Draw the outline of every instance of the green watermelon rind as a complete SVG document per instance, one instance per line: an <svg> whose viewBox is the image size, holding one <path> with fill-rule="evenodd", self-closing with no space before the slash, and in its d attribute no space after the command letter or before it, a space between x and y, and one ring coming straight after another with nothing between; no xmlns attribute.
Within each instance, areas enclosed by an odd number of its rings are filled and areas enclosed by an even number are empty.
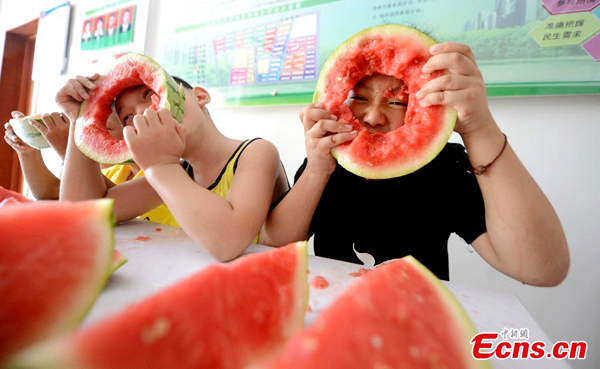
<svg viewBox="0 0 600 369"><path fill-rule="evenodd" d="M111 275L129 260L122 254L120 254L120 258L115 261L115 260L112 261L109 270L109 275Z"/></svg>
<svg viewBox="0 0 600 369"><path fill-rule="evenodd" d="M453 132L457 116L457 112L452 107L445 107L444 122L444 129L438 131L436 139L429 144L429 149L422 152L420 157L416 158L410 163L406 163L399 167L395 167L392 163L387 167L376 168L357 162L339 146L334 147L331 151L332 156L337 160L340 165L350 172L365 178L374 179L387 179L402 176L414 172L433 160L441 151ZM415 28L394 24L370 27L357 33L338 46L328 58L320 72L313 98L314 103L322 102L328 88L326 77L334 66L342 60L347 50L350 50L364 39L376 36L396 36L401 33L405 37L409 35L416 38L423 45L430 47L438 42Z"/></svg>
<svg viewBox="0 0 600 369"><path fill-rule="evenodd" d="M441 282L437 276L410 254L409 256L404 257L430 284L434 286L442 300L454 319L455 326L462 328L457 330L459 333L455 336L457 342L471 342L471 340L478 332L470 318L460 303L448 288ZM466 348L462 356L470 363L472 363L474 368L491 368L489 361L474 359L469 345L462 345Z"/></svg>
<svg viewBox="0 0 600 369"><path fill-rule="evenodd" d="M17 119L10 119L9 122L15 133L21 140L30 146L34 148L39 150L43 149L50 148L49 144L39 131L39 130L29 123L29 119L35 120L41 124L45 125L42 120L40 114L36 114Z"/></svg>
<svg viewBox="0 0 600 369"><path fill-rule="evenodd" d="M97 199L90 202L95 202L100 214L98 218L104 219L103 223L98 224L98 227L103 227L107 229L105 242L108 242L109 247L98 247L98 257L107 257L107 262L106 267L99 270L100 277L96 288L90 291L88 296L83 296L80 300L88 302L82 309L78 315L74 315L71 320L66 322L63 328L73 328L78 326L88 314L107 282L111 274L112 256L114 252L115 239L114 234L115 216L113 211L114 203L113 199ZM106 253L109 256L102 255Z"/></svg>
<svg viewBox="0 0 600 369"><path fill-rule="evenodd" d="M186 98L183 86L175 81L172 76L165 71L158 63L151 58L142 54L134 53L129 53L116 60L99 79L95 81L97 85L101 85L109 76L111 71L120 65L128 62L139 63L148 66L154 69L153 78L162 78L160 86L166 89L160 95L165 96L160 107L168 109L176 120L181 123L183 119L185 102ZM126 150L120 154L106 155L101 153L96 150L93 137L88 138L85 129L87 126L96 124L91 119L84 117L88 108L89 100L84 100L80 106L75 126L75 142L80 151L88 157L97 162L107 164L124 164L135 163L130 150ZM85 141L91 141L89 144Z"/></svg>
<svg viewBox="0 0 600 369"><path fill-rule="evenodd" d="M296 291L296 295L293 300L299 302L298 306L296 306L294 311L289 315L293 317L296 316L301 317L296 321L292 321L284 330L284 336L290 338L303 327L305 315L308 307L309 297L309 289L307 280L308 260L307 241L299 241L295 243L296 252L298 259L295 278L296 284L304 286L304 291L298 288Z"/></svg>

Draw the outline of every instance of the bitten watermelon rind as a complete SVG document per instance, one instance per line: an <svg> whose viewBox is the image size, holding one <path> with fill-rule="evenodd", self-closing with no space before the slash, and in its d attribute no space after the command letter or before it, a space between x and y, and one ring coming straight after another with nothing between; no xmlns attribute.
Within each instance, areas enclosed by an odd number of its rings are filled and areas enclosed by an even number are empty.
<svg viewBox="0 0 600 369"><path fill-rule="evenodd" d="M45 125L42 120L39 114L29 116L18 119L10 119L9 123L17 136L24 142L30 146L39 150L51 147L50 146L46 139L42 135L39 130L29 123L29 119L35 120L41 124Z"/></svg>
<svg viewBox="0 0 600 369"><path fill-rule="evenodd" d="M395 162L391 160L384 164L380 163L366 162L356 159L351 152L353 142L361 139L361 135L368 134L364 128L354 140L349 143L334 147L331 152L340 165L350 172L362 177L370 179L387 179L402 176L413 172L421 168L435 158L443 148L454 130L457 114L453 108L445 106L442 114L443 127L436 132L434 137L428 142L425 149L413 156L413 160L408 160L404 162ZM328 100L328 93L332 88L329 77L339 65L351 65L346 63L347 53L357 50L362 43L381 38L398 38L414 40L414 44L423 49L427 50L437 42L422 32L407 26L391 24L371 27L359 32L341 44L329 57L322 68L313 97L313 103L326 102L326 108L331 108L335 106L327 106ZM348 80L352 79L348 77L332 83L347 87L349 92Z"/></svg>
<svg viewBox="0 0 600 369"><path fill-rule="evenodd" d="M179 84L155 61L151 58L142 54L130 53L117 59L109 69L95 81L98 88L91 93L91 98L83 101L80 107L75 127L75 143L83 154L98 162L108 164L121 164L134 163L132 154L125 144L112 137L105 128L105 124L99 123L90 115L94 114L108 117L112 101L123 89L143 83L147 85L151 82L159 81L158 85L154 82L153 91L161 97L161 103L156 108L167 108L176 120L181 123L183 119L186 96L183 87ZM148 68L152 70L151 76L145 76L147 81L136 80L130 73L125 76L119 74L119 69L124 66L131 68ZM117 82L128 81L117 91L112 91L112 86ZM97 96L102 91L111 99L103 99L103 96ZM163 91L156 91L154 87L160 87ZM98 137L100 130L102 137Z"/></svg>
<svg viewBox="0 0 600 369"><path fill-rule="evenodd" d="M400 167L395 167L391 166L389 169L384 167L376 168L361 164L352 159L352 157L346 154L339 147L334 147L331 152L332 156L337 160L340 165L350 172L365 178L374 179L388 179L403 176L414 172L433 160L443 149L446 143L453 132L454 128L454 124L446 126L444 130L438 132L436 141L432 143L428 150L422 152L422 156L412 162L411 165L404 165ZM452 122L456 120L457 114L454 109L446 109L446 119Z"/></svg>

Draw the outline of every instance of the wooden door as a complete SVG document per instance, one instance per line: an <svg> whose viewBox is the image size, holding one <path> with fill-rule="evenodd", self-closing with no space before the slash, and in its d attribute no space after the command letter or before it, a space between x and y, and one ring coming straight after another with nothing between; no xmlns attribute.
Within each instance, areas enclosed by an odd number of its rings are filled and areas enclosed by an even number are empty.
<svg viewBox="0 0 600 369"><path fill-rule="evenodd" d="M6 35L0 80L0 96L2 100L0 107L0 116L2 139L0 139L0 186L22 193L24 182L17 154L4 140L4 123L10 119L12 110L19 110L27 115L32 114L32 103L34 95L34 83L31 79L38 19L11 30L7 31Z"/></svg>

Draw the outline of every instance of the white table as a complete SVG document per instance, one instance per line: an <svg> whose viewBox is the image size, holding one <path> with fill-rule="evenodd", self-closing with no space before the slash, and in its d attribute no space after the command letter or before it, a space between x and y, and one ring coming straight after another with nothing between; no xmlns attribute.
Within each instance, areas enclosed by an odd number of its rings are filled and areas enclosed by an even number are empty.
<svg viewBox="0 0 600 369"><path fill-rule="evenodd" d="M128 258L128 262L113 274L84 322L87 325L114 313L133 302L138 301L209 265L217 262L206 251L189 239L183 230L155 223L135 220L117 226L115 230L115 248ZM471 318L479 332L500 332L505 328L527 328L529 332L529 342L544 341L548 351L552 343L515 295L447 282L443 282L460 302ZM360 265L309 255L309 284L317 274L323 277L330 283L326 289L310 289L309 305L313 311L306 314L306 324L310 324L328 304L357 278L348 275L360 269ZM504 360L492 359L493 368L569 368L568 361L550 360L544 358L539 360ZM271 248L259 245L251 245L246 253L260 252Z"/></svg>

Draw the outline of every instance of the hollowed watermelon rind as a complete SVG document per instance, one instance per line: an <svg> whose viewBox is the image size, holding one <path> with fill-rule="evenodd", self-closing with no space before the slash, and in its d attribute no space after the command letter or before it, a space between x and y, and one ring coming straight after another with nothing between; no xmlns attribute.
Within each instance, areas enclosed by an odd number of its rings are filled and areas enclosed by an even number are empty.
<svg viewBox="0 0 600 369"><path fill-rule="evenodd" d="M120 92L129 87L144 84L148 86L155 92L157 99L153 99L152 109L167 108L178 122L182 122L186 97L183 87L179 84L154 60L144 55L135 53L129 53L117 59L107 72L96 81L97 88L90 93L90 97L81 104L75 128L75 143L83 154L100 163L111 164L133 163L133 157L124 140L118 140L109 134L105 123L112 112L112 104L115 98Z"/></svg>
<svg viewBox="0 0 600 369"><path fill-rule="evenodd" d="M29 116L18 119L10 119L9 122L13 130L18 137L24 142L30 146L39 150L51 147L50 146L46 139L42 135L37 128L36 128L29 123L29 119L35 120L41 124L45 125L41 118L41 114L37 114Z"/></svg>
<svg viewBox="0 0 600 369"><path fill-rule="evenodd" d="M429 48L436 43L432 38L412 28L400 25L383 25L369 28L357 33L339 46L329 57L321 71L313 98L314 103L325 103L325 109L359 130L359 134L353 141L332 148L332 154L340 165L349 171L364 178L375 179L387 179L412 173L434 159L443 148L453 131L456 120L456 112L453 108L441 105L422 108L412 96L426 83L443 73L435 72L425 76L420 70L430 56ZM360 79L375 73L390 75L406 82L409 99L404 125L395 130L384 135L378 134L371 134L358 122L344 102L348 94ZM369 140L378 142L368 145Z"/></svg>

